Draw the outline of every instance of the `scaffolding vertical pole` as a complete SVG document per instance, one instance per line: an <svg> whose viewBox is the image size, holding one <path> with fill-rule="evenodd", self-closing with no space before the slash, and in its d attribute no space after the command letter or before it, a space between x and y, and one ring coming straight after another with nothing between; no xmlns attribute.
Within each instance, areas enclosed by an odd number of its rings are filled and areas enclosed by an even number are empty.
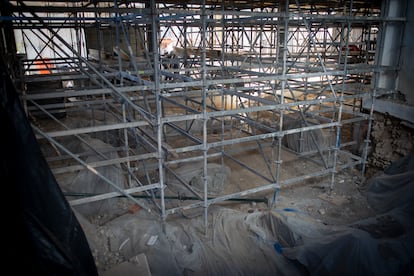
<svg viewBox="0 0 414 276"><path fill-rule="evenodd" d="M331 174L330 185L330 191L334 190L333 189L335 178L337 162L338 162L338 152L340 151L341 143L341 138L342 122L341 124L344 100L345 82L347 75L347 68L349 49L349 41L351 29L351 24L349 19L347 19L347 24L345 42L345 52L344 61L343 74L343 78L341 86L341 92L339 98L339 107L337 121L336 141L334 146L333 161ZM352 17L352 12L353 0L351 0L349 6L350 4L349 12L349 16Z"/></svg>
<svg viewBox="0 0 414 276"><path fill-rule="evenodd" d="M75 13L75 33L77 48L78 48L77 51L81 56L82 54L82 44L81 37L82 37L81 33L82 29L79 24L77 17L77 14L79 13ZM81 67L83 65L81 61L79 59L79 66ZM85 17L83 16L82 16L83 18ZM80 23L83 24L83 22ZM72 43L73 45L73 40Z"/></svg>
<svg viewBox="0 0 414 276"><path fill-rule="evenodd" d="M122 67L121 50L120 35L119 31L120 17L120 15L118 11L115 16L115 25L116 41L117 53L119 70L120 84L122 87L123 83ZM118 5L117 0L114 0L114 7L118 9ZM114 50L113 48L112 51Z"/></svg>
<svg viewBox="0 0 414 276"><path fill-rule="evenodd" d="M124 134L125 152L125 156L129 159L129 147L128 133L128 129L126 128L124 128ZM124 102L122 105L122 112L123 122L126 123L127 123L126 110L126 105ZM132 174L128 173L128 187L132 187L132 180L131 175ZM127 163L127 168L128 172L131 172L130 161L128 160L126 163Z"/></svg>
<svg viewBox="0 0 414 276"><path fill-rule="evenodd" d="M375 68L374 72L375 72L373 77L374 83L372 87L370 92L371 100L370 111L368 120L368 124L366 136L364 140L364 146L362 156L362 163L361 174L364 178L366 171L369 145L371 142L370 138L372 130L372 124L374 120L374 112L375 104L381 71L380 68L381 67L380 63L381 57L383 54L383 43L381 43L378 50L378 45L376 48L374 60L375 60ZM387 17L389 5L388 1L383 1L381 8L381 17ZM384 31L386 26L386 22L382 22L381 25L379 37L377 37L377 41L382 41L384 38ZM367 50L368 53L368 47Z"/></svg>
<svg viewBox="0 0 414 276"><path fill-rule="evenodd" d="M364 178L365 175L367 162L368 152L369 145L371 142L370 138L371 134L372 123L374 119L374 110L375 104L376 94L378 87L379 70L376 70L374 76L374 86L371 93L371 102L367 131L366 136L364 140L364 146L362 156L362 163L361 174ZM379 67L378 63L377 62L377 67Z"/></svg>
<svg viewBox="0 0 414 276"><path fill-rule="evenodd" d="M286 62L288 49L287 48L288 35L289 17L289 1L287 0L283 9L284 23L283 28L282 26L283 32L283 38L281 32L278 37L283 39L283 46L281 47L283 52L282 62L282 72L281 87L280 104L282 105L280 109L279 126L278 132L282 132L283 128L284 110L284 95L286 86L287 78L286 79L287 64ZM281 169L282 160L281 159L282 141L283 135L277 135L278 143L278 147L276 165L276 174L275 178L276 180L276 184L279 184ZM272 206L275 205L278 188L276 188L274 194L272 202ZM279 49L280 47L280 40L279 42ZM278 29L279 32L282 30Z"/></svg>
<svg viewBox="0 0 414 276"><path fill-rule="evenodd" d="M221 26L221 62L222 62L221 66L221 70L222 78L226 78L227 74L225 70L225 61L226 63L225 56L226 46L225 39L225 16L224 12L225 8L223 4L221 9L222 13L220 20ZM221 121L221 141L224 141L225 137L225 117L223 117ZM221 110L224 111L227 103L226 101L223 88L221 91L221 96L222 106ZM221 165L224 166L224 149L225 151L224 144L221 148Z"/></svg>
<svg viewBox="0 0 414 276"><path fill-rule="evenodd" d="M154 87L156 107L157 141L158 168L160 189L161 211L161 215L164 227L166 218L165 206L164 189L165 189L164 182L164 166L163 168L164 159L162 145L163 140L162 133L163 135L162 112L160 90L160 82L159 61L158 44L157 37L158 29L156 9L156 0L151 0L150 4L151 14L151 43L153 46L152 52L153 54L154 73L153 71L154 83Z"/></svg>
<svg viewBox="0 0 414 276"><path fill-rule="evenodd" d="M204 219L205 233L207 236L208 224L208 185L207 154L208 149L207 146L207 109L206 100L207 91L206 80L207 76L206 59L207 22L206 21L207 17L206 12L206 1L204 0L202 2L201 20L202 22L201 38L202 54L202 63L201 67L202 81L202 107L203 129L203 171L204 201Z"/></svg>

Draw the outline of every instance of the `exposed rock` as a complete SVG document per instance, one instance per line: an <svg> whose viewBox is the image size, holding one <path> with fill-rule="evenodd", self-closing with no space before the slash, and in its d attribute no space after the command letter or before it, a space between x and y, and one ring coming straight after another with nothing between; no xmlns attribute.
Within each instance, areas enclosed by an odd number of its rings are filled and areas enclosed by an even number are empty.
<svg viewBox="0 0 414 276"><path fill-rule="evenodd" d="M402 124L400 120L395 118L380 114L375 114L375 116L371 134L374 147L373 152L369 159L370 164L376 167L383 169L391 164L391 162L399 159L414 150L414 131Z"/></svg>

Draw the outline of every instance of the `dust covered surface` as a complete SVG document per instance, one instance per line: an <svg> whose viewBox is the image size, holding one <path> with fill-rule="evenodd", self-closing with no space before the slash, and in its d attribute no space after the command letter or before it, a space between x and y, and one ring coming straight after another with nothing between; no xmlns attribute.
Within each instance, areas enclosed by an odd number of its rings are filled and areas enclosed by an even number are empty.
<svg viewBox="0 0 414 276"><path fill-rule="evenodd" d="M294 217L289 224L290 236L297 236L301 238L291 241L284 252L284 255L303 264L311 275L411 275L414 269L414 155L409 155L391 164L382 174L369 180L366 185L365 195L374 212L373 216L341 226L317 225L312 222L308 222L303 218ZM299 227L305 223L307 227Z"/></svg>
<svg viewBox="0 0 414 276"><path fill-rule="evenodd" d="M161 223L146 212L139 212L135 214L126 214L102 226L95 229L95 239L101 242L104 246L93 251L98 267L101 272L142 252L146 255L152 275L285 275L300 275L302 268L279 253L275 248L278 233L277 226L269 223L269 212L262 212L246 213L213 205L209 210L209 219L210 225L205 233L202 216L191 219L176 216L165 223L165 234Z"/></svg>
<svg viewBox="0 0 414 276"><path fill-rule="evenodd" d="M195 209L192 216L181 214L169 216L165 224L150 214L142 210L134 214L126 213L100 224L100 218L96 218L92 227L93 237L90 242L99 271L102 272L139 254L146 254L152 275L334 275L405 275L413 269L414 253L413 222L413 159L408 157L368 181L356 177L353 171L345 171L337 176L334 193L329 193L324 179L313 180L305 185L283 190L278 194L276 203L271 209L264 203L237 204L225 203L211 206L208 210L208 228L205 234L203 211ZM125 200L125 209L130 204Z"/></svg>

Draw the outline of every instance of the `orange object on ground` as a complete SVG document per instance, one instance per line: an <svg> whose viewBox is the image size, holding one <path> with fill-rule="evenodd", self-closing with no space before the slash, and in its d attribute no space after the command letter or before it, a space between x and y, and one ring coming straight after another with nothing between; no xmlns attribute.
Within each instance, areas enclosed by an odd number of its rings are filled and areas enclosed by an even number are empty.
<svg viewBox="0 0 414 276"><path fill-rule="evenodd" d="M50 74L52 73L51 70L53 67L53 66L48 58L44 58L42 59L38 59L34 61L35 67L39 70L39 74Z"/></svg>
<svg viewBox="0 0 414 276"><path fill-rule="evenodd" d="M128 211L130 214L134 214L138 212L141 208L139 205L135 204L134 205L130 207Z"/></svg>

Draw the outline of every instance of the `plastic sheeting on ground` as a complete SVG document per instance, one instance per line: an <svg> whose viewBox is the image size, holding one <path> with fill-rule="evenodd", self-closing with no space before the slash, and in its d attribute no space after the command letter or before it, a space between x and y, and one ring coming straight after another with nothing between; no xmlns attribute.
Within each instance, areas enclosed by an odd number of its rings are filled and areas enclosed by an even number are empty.
<svg viewBox="0 0 414 276"><path fill-rule="evenodd" d="M116 191L116 189L94 173L85 169L77 172L60 175L58 179L63 192L86 194L101 194ZM120 198L111 198L109 199L101 200L80 205L73 207L84 216L91 217L98 215L111 215L114 213L119 212L117 204ZM106 166L101 166L96 168L97 171L111 181L121 189L127 189L127 184L121 168L119 165L108 165ZM104 142L99 139L93 138L87 135L83 135L83 140L87 142L90 147L99 152L107 151L104 155L106 158L111 159L119 158L117 151L110 145ZM90 148L79 140L73 140L64 144L75 154L85 152ZM103 160L99 155L95 155L91 155L83 158L86 163L90 163Z"/></svg>
<svg viewBox="0 0 414 276"><path fill-rule="evenodd" d="M101 228L107 238L110 249L113 253L117 253L128 259L139 253L144 253L147 257L152 275L300 275L301 271L294 263L278 253L274 248L275 238L269 227L267 213L259 212L248 214L217 206L210 206L209 211L209 217L210 225L206 236L202 216L193 219L177 218L167 222L165 228L167 233L163 233L161 224L145 212L140 212L134 215L127 214L112 221ZM151 239L156 240L152 244Z"/></svg>
<svg viewBox="0 0 414 276"><path fill-rule="evenodd" d="M288 242L281 242L281 251L283 255L293 260L297 260L306 267L310 275L410 275L414 270L414 226L413 222L414 198L414 160L412 155L392 164L382 175L376 177L369 181L366 194L368 201L377 212L377 216L359 221L347 226L331 226L319 225L297 214L291 214L282 218L288 229Z"/></svg>
<svg viewBox="0 0 414 276"><path fill-rule="evenodd" d="M409 181L400 175L409 175L410 167L400 163L396 173L380 176L370 182L367 192L369 200L376 199L388 207L378 206L379 211L377 216L341 226L326 225L297 210L288 208L248 214L218 206L209 206L209 225L207 237L204 233L203 216L190 219L179 217L167 220L164 235L160 222L151 217L145 212L124 215L105 225L102 229L110 251L123 256L127 259L140 253L146 254L153 275L313 275L408 275L413 270L414 252L414 237L411 211L413 203L411 199L414 179L410 176ZM400 195L401 201L394 201L390 195L400 189L407 195ZM386 184L378 179L388 179Z"/></svg>

